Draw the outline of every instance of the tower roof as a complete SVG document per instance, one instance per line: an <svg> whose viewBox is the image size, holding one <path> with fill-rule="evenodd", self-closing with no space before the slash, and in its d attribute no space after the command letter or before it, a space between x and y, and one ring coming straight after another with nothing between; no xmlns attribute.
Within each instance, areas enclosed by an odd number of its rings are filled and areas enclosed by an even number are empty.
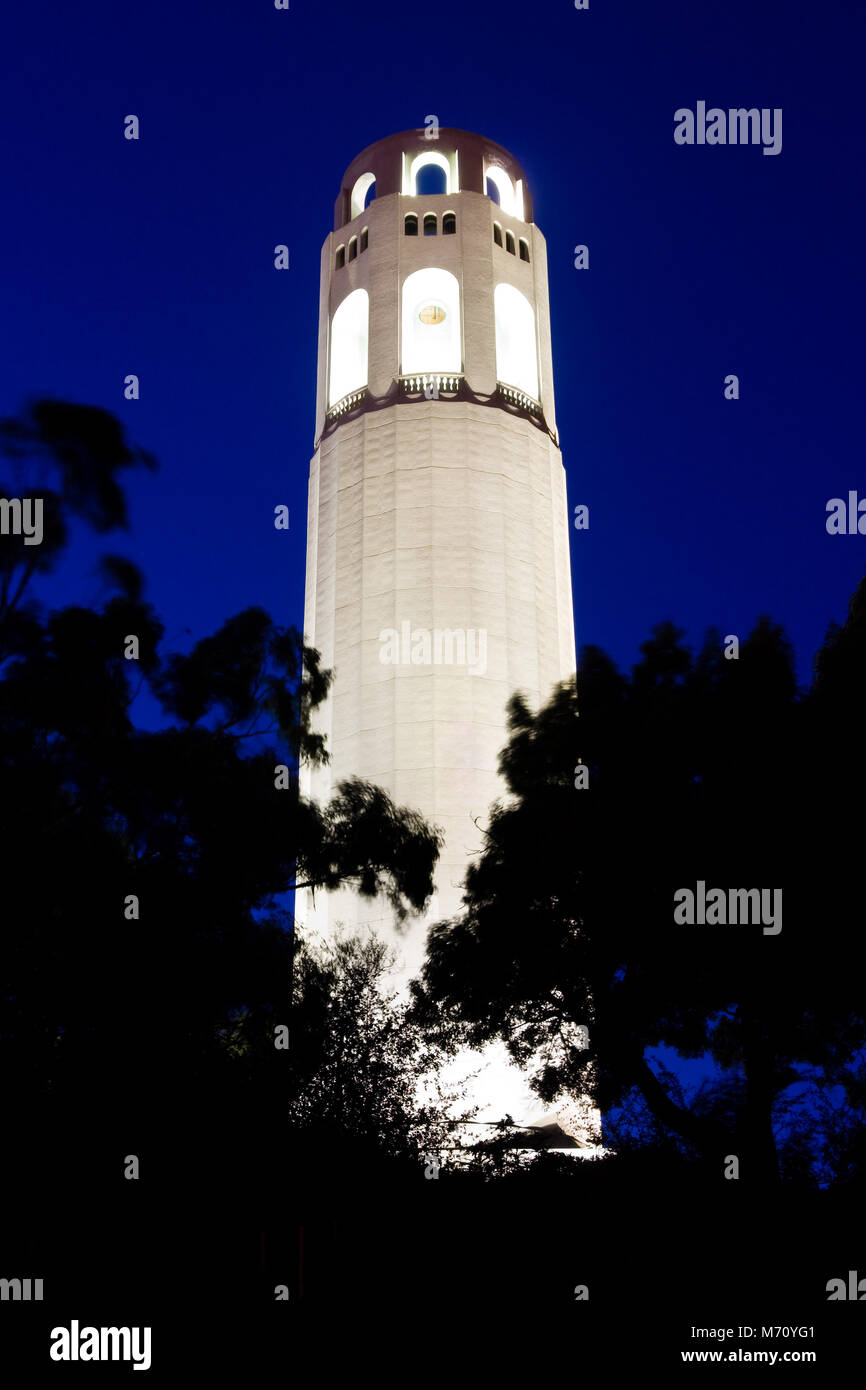
<svg viewBox="0 0 866 1390"><path fill-rule="evenodd" d="M507 176L507 182L501 180L504 191L520 189L520 215L526 222L532 222L532 206L522 166L504 147L484 136L456 128L429 125L388 136L368 146L355 157L344 173L335 207L334 230L338 230L355 215L352 209L360 195L361 207L368 188L374 182L377 199L411 191L411 170L425 157L443 167L448 165L461 192L487 193L487 178L496 179L498 171Z"/></svg>

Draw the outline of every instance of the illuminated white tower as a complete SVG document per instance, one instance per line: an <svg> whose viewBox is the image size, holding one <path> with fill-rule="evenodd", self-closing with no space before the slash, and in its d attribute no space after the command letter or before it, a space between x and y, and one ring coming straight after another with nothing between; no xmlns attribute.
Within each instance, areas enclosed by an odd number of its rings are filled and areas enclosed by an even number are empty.
<svg viewBox="0 0 866 1390"><path fill-rule="evenodd" d="M535 708L547 699L555 682L575 673L575 657L566 486L555 421L545 239L535 225L523 171L505 149L473 133L409 131L375 143L355 159L344 176L321 265L316 446L310 469L305 637L336 675L332 693L317 720L333 759L328 767L304 775L303 791L324 803L338 780L355 774L386 789L397 804L412 806L445 835L429 913L398 935L386 900L365 901L352 892L299 894L298 920L317 931L373 924L397 945L407 976L420 967L427 923L458 911L466 865L479 853L489 806L504 790L496 760L507 739L506 704L513 691L523 691Z"/></svg>

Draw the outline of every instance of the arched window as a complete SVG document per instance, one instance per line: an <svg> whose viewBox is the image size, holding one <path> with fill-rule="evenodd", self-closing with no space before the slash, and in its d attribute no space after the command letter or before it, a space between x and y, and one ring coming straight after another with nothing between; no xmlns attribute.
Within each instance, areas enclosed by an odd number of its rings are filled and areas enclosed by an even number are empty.
<svg viewBox="0 0 866 1390"><path fill-rule="evenodd" d="M502 207L503 211L513 216L523 219L524 214L523 205L522 180L516 187L505 170L497 166L489 166L486 172L486 181L485 185L488 196L496 203Z"/></svg>
<svg viewBox="0 0 866 1390"><path fill-rule="evenodd" d="M507 284L498 284L494 293L497 380L524 392L535 400L539 399L539 388L536 343L535 315L532 305L516 288Z"/></svg>
<svg viewBox="0 0 866 1390"><path fill-rule="evenodd" d="M456 234L456 214L450 212L443 215L443 235L449 235Z"/></svg>
<svg viewBox="0 0 866 1390"><path fill-rule="evenodd" d="M437 165L429 164L419 170L416 176L416 196L426 197L447 194L447 172Z"/></svg>
<svg viewBox="0 0 866 1390"><path fill-rule="evenodd" d="M506 250L511 254L515 254L515 239L513 233L506 229ZM350 244L350 260L351 258L351 242Z"/></svg>
<svg viewBox="0 0 866 1390"><path fill-rule="evenodd" d="M427 267L408 276L403 285L402 302L402 373L408 375L418 372L442 372L459 373L462 369L459 284L455 276L441 268Z"/></svg>
<svg viewBox="0 0 866 1390"><path fill-rule="evenodd" d="M356 258L358 250L358 244L357 237L352 237L349 242L348 247L348 261L351 262Z"/></svg>
<svg viewBox="0 0 866 1390"><path fill-rule="evenodd" d="M452 192L451 167L447 158L438 152L426 151L414 157L409 172L409 186L403 190L413 196L429 196ZM421 176L423 172L424 177L422 186Z"/></svg>
<svg viewBox="0 0 866 1390"><path fill-rule="evenodd" d="M343 300L334 313L331 325L329 407L333 406L345 396L367 384L368 358L368 332L369 300L366 290L356 289Z"/></svg>
<svg viewBox="0 0 866 1390"><path fill-rule="evenodd" d="M342 269L345 265L345 258L346 250L345 245L340 245L336 251L335 266L336 269Z"/></svg>
<svg viewBox="0 0 866 1390"><path fill-rule="evenodd" d="M424 236L433 236L437 235L438 225L436 214L427 214L424 216L423 227Z"/></svg>
<svg viewBox="0 0 866 1390"><path fill-rule="evenodd" d="M519 241L519 249L520 259L528 263L530 259L529 247L527 241L522 238Z"/></svg>
<svg viewBox="0 0 866 1390"><path fill-rule="evenodd" d="M360 214L375 196L375 175L371 173L364 173L356 182L352 190L350 204L350 213L349 220L352 220Z"/></svg>
<svg viewBox="0 0 866 1390"><path fill-rule="evenodd" d="M410 213L405 216L404 225L404 234L407 236L418 236L418 220L417 215Z"/></svg>
<svg viewBox="0 0 866 1390"><path fill-rule="evenodd" d="M362 230L360 238L360 252L362 253L367 250L368 242L368 228L364 227ZM523 246L522 241L520 246ZM526 258L528 260L528 254Z"/></svg>
<svg viewBox="0 0 866 1390"><path fill-rule="evenodd" d="M494 222L493 227L493 235L494 243L502 248L503 243L502 230L501 226L498 222Z"/></svg>

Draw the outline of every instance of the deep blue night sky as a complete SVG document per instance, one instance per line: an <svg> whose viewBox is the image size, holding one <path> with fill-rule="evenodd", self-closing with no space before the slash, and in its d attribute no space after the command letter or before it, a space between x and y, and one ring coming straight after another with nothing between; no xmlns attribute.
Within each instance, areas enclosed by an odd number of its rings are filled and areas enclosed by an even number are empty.
<svg viewBox="0 0 866 1390"><path fill-rule="evenodd" d="M865 566L866 537L826 535L826 500L866 486L861 441L863 266L861 202L863 6L738 0L722 5L595 0L581 13L567 0L449 5L294 1L285 13L268 1L153 0L141 7L99 3L19 6L6 17L1 98L4 194L0 412L15 413L28 395L49 394L113 409L162 464L159 474L132 477L130 535L77 544L43 597L87 601L99 595L92 569L98 552L121 549L141 565L171 643L185 645L249 604L261 604L284 622L302 623L306 488L314 422L319 256L344 168L366 144L437 115L441 124L483 132L523 162L549 253L557 414L571 502L590 505L590 532L571 532L578 644L599 643L627 668L653 623L671 616L697 641L709 623L743 636L763 610L784 623L796 645L802 681L830 618L841 619ZM673 111L703 99L710 105L783 108L783 152L768 158L759 147L677 147ZM123 401L123 376L140 375L141 401ZM273 530L273 506L290 505L290 532ZM274 270L273 247L290 245L291 271ZM742 399L723 399L723 378L738 373ZM575 244L589 244L590 271L573 269ZM123 139L123 118L139 115L141 140Z"/></svg>

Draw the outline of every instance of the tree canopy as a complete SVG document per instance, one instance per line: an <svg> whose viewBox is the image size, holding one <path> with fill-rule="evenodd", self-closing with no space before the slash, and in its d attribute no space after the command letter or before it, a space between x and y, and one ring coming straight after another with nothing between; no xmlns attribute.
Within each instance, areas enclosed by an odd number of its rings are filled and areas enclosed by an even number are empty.
<svg viewBox="0 0 866 1390"><path fill-rule="evenodd" d="M844 627L830 629L808 691L797 691L790 646L781 628L762 617L733 660L712 630L696 655L670 621L656 627L628 678L596 647L582 651L577 682L564 683L536 715L518 695L510 705L510 739L500 758L508 793L491 813L483 855L467 873L464 914L432 927L416 1007L432 1021L445 1016L474 1046L501 1036L518 1062L532 1066L535 1089L548 1102L560 1094L589 1094L603 1110L636 1102L653 1140L673 1142L720 1173L726 1155L737 1155L750 1182L765 1183L781 1173L823 1181L852 1181L863 1172L864 1002L856 961L862 928L862 830L849 794L862 783L864 756L860 727L866 683L866 586L860 585ZM701 881L710 888L782 889L783 929L766 935L761 925L687 925L674 922L674 894ZM716 1064L721 1081L691 1098L649 1053L658 1047ZM792 1097L811 1088L811 1124L791 1121ZM835 1096L836 1126L826 1124L826 1107Z"/></svg>
<svg viewBox="0 0 866 1390"><path fill-rule="evenodd" d="M45 537L40 547L15 534L0 536L0 833L4 854L0 1036L10 1095L36 1117L79 1104L84 1091L102 1098L97 1115L116 1129L168 1133L204 1105L218 1110L232 1097L267 1096L273 1123L285 1123L289 1094L287 1069L273 1046L275 1027L287 1023L292 932L290 893L295 884L329 887L351 882L362 894L384 893L401 912L420 909L431 891L439 840L414 811L395 806L383 790L350 778L324 806L298 794L298 763L328 758L310 717L329 689L330 677L293 627L281 627L259 607L238 613L184 652L166 650L164 624L145 598L145 578L127 558L109 554L100 564L107 595L99 605L45 608L33 586L62 555L73 519L103 536L127 525L124 471L156 463L127 442L123 427L106 410L40 400L19 418L0 423L0 496L38 495L45 503ZM146 685L158 714L141 725L135 698Z"/></svg>

